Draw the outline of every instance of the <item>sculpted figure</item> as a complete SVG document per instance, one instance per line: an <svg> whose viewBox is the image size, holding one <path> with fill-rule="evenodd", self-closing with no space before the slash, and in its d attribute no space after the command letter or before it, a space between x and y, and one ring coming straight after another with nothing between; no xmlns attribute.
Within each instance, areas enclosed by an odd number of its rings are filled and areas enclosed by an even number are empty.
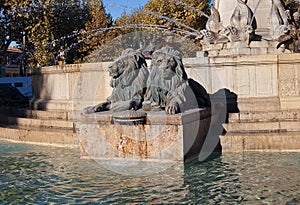
<svg viewBox="0 0 300 205"><path fill-rule="evenodd" d="M115 111L120 111L132 109L137 109L141 108L144 94L146 89L146 85L147 79L149 74L144 56L139 52L132 49L127 49L123 51L121 56L112 63L109 67L109 73L112 78L111 79L110 85L113 89L111 96L107 98L107 101L101 103L95 106L88 107L84 109L84 113L90 113L110 110Z"/></svg>
<svg viewBox="0 0 300 205"><path fill-rule="evenodd" d="M207 48L211 47L210 46L210 44L213 44L221 42L228 42L228 39L222 34L221 33L223 27L221 21L220 15L218 10L216 9L214 5L211 8L211 14L206 24L206 29L204 29L200 31L200 35L196 38L201 40L201 44Z"/></svg>
<svg viewBox="0 0 300 205"><path fill-rule="evenodd" d="M279 42L277 46L277 49L281 47L283 44L283 53L285 49L291 50L289 51L293 53L293 52L300 53L300 35L299 16L299 12L295 12L293 15L293 18L290 17L290 15L288 15L289 24L289 28L288 32L286 32L280 35L277 40Z"/></svg>
<svg viewBox="0 0 300 205"><path fill-rule="evenodd" d="M194 80L188 78L183 66L182 59L182 53L172 48L167 46L162 48L158 50L153 53L149 77L147 83L147 89L145 97L143 104L144 109L164 109L167 114L173 114L185 111L187 109L199 107L199 106L206 107L210 106L210 102L209 97L207 93L203 87Z"/></svg>
<svg viewBox="0 0 300 205"><path fill-rule="evenodd" d="M211 8L211 14L207 21L206 25L206 29L209 31L211 31L215 33L218 33L221 29L221 20L219 12L215 7L214 4Z"/></svg>
<svg viewBox="0 0 300 205"><path fill-rule="evenodd" d="M289 32L288 21L288 16L284 8L284 6L281 0L272 0L272 5L270 17L271 31L271 33L270 34L273 39L277 39L280 35L286 34Z"/></svg>
<svg viewBox="0 0 300 205"><path fill-rule="evenodd" d="M225 33L229 36L229 40L232 42L239 41L246 42L248 46L249 45L252 37L254 34L255 25L254 24L255 22L253 17L253 13L247 4L247 0L237 0L237 4L236 8L235 8L230 20L230 26L226 29Z"/></svg>
<svg viewBox="0 0 300 205"><path fill-rule="evenodd" d="M300 28L300 8L298 8L298 11L293 13L293 24L296 26L294 27Z"/></svg>

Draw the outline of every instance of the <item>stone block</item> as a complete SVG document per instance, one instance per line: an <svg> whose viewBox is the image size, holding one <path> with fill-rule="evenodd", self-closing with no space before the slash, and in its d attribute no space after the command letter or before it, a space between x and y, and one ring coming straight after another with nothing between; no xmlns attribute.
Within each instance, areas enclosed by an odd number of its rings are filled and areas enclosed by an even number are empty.
<svg viewBox="0 0 300 205"><path fill-rule="evenodd" d="M300 97L282 97L284 98L280 98L280 104L282 109L300 109Z"/></svg>
<svg viewBox="0 0 300 205"><path fill-rule="evenodd" d="M286 132L284 133L251 133L253 134L246 133L242 133L228 134L224 136L220 136L220 140L222 148L222 152L232 152L267 151L300 151L300 132Z"/></svg>
<svg viewBox="0 0 300 205"><path fill-rule="evenodd" d="M242 122L240 123L231 123L224 125L227 132L267 132L273 132L282 129L279 122L258 122L260 123L252 122Z"/></svg>
<svg viewBox="0 0 300 205"><path fill-rule="evenodd" d="M300 121L282 121L284 122L280 122L280 125L281 129L285 129L284 130L292 132L292 131L294 132L298 131L296 132L300 132Z"/></svg>
<svg viewBox="0 0 300 205"><path fill-rule="evenodd" d="M267 54L268 50L267 52L267 48L261 47L257 47L259 48L255 47L250 49L250 54L253 55L258 55Z"/></svg>
<svg viewBox="0 0 300 205"><path fill-rule="evenodd" d="M262 135L264 134L256 135L252 135L244 136L244 151L293 151L300 150L300 144L299 142L300 136L299 134L291 133L286 133L284 134L274 134Z"/></svg>
<svg viewBox="0 0 300 205"><path fill-rule="evenodd" d="M222 148L222 152L243 152L244 148L244 141L243 137L230 135L226 135L224 136L220 136L220 141Z"/></svg>
<svg viewBox="0 0 300 205"><path fill-rule="evenodd" d="M76 131L81 143L82 153L87 157L104 159L121 158L145 160L150 160L183 161L186 154L192 155L192 152L199 152L206 136L210 123L210 116L206 109L195 109L174 115L168 115L163 111L153 111L147 112L146 124L130 125L122 125L113 123L111 112L103 112L84 115L82 119L76 123Z"/></svg>
<svg viewBox="0 0 300 205"><path fill-rule="evenodd" d="M0 127L0 138L3 139L11 141L18 142L34 144L38 144L56 146L77 147L79 143L78 140L77 136L70 129L69 131L63 130L58 131L51 129L46 129L42 128L36 129L31 129L23 127L13 128L4 128Z"/></svg>

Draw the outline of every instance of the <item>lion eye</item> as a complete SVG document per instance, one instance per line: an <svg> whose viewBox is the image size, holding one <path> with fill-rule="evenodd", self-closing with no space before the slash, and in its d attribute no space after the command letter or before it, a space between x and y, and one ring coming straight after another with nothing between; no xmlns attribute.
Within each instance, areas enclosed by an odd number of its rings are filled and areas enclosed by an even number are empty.
<svg viewBox="0 0 300 205"><path fill-rule="evenodd" d="M158 64L162 63L162 61L163 60L159 59L157 61Z"/></svg>

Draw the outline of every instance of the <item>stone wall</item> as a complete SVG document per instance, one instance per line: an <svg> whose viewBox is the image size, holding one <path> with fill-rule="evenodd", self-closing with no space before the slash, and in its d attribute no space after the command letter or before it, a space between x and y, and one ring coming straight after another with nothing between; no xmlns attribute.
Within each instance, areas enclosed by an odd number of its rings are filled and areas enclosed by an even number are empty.
<svg viewBox="0 0 300 205"><path fill-rule="evenodd" d="M300 94L299 79L300 54L281 54L279 55L261 55L214 57L204 58L183 59L188 75L204 85L209 93L214 93L223 88L229 89L238 95L238 104L240 110L262 110L269 109L271 110L300 108L299 100Z"/></svg>
<svg viewBox="0 0 300 205"><path fill-rule="evenodd" d="M282 54L278 55L261 55L221 57L209 57L187 58L183 60L188 76L199 82L212 94L216 92L220 89L226 88L238 95L238 105L240 110L262 110L269 109L271 110L300 108L300 54ZM74 109L79 110L86 106L93 105L105 100L111 93L111 89L109 85L110 78L107 71L109 63L96 63L90 64L86 64L45 67L36 71L33 76L33 94L35 102L47 104L47 109L65 109L70 110Z"/></svg>
<svg viewBox="0 0 300 205"><path fill-rule="evenodd" d="M80 64L57 66L44 67L34 71L32 79L33 91L33 106L39 106L44 103L45 109L63 109L67 110L80 109L85 106L91 105L105 100L111 93L111 89L109 85L110 78L107 71L109 63L94 63Z"/></svg>

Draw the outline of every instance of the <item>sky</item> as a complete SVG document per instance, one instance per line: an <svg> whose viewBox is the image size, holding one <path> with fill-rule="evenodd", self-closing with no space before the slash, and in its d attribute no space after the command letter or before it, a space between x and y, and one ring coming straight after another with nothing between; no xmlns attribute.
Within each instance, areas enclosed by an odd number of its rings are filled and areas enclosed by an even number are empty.
<svg viewBox="0 0 300 205"><path fill-rule="evenodd" d="M127 14L129 14L136 9L145 5L149 0L103 0L103 3L107 12L111 14L114 20L119 17L121 16L121 15L124 11L125 10Z"/></svg>

